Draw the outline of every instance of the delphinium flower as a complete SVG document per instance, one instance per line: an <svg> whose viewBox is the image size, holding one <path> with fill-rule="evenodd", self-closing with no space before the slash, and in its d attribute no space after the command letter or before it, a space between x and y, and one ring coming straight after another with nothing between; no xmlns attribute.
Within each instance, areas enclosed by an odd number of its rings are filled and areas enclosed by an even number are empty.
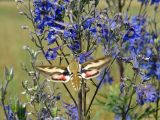
<svg viewBox="0 0 160 120"><path fill-rule="evenodd" d="M151 5L156 4L157 6L160 2L160 0L137 0L143 4L147 5L150 1L151 3Z"/></svg>
<svg viewBox="0 0 160 120"><path fill-rule="evenodd" d="M72 104L69 104L64 102L64 105L63 105L66 110L66 112L68 115L70 119L71 120L78 120L78 112L77 107Z"/></svg>
<svg viewBox="0 0 160 120"><path fill-rule="evenodd" d="M47 40L49 47L48 51L46 53L46 58L50 60L52 60L56 58L57 56L55 48L50 48L50 45L54 44L56 41L61 39L60 37L63 33L65 37L65 33L64 31L68 24L64 22L65 13L66 13L68 6L68 0L56 1L58 0L49 1L51 0L34 0L33 4L34 6L33 15L33 19L35 24L37 35L43 35L43 40ZM51 51L53 51L54 54L51 55Z"/></svg>
<svg viewBox="0 0 160 120"><path fill-rule="evenodd" d="M149 0L137 0L140 2L146 5L149 3Z"/></svg>
<svg viewBox="0 0 160 120"><path fill-rule="evenodd" d="M129 57L133 64L133 67L137 69L145 69L142 67L145 67L146 69L146 65L143 65L149 63L149 61L154 55L153 49L154 43L154 39L152 34L151 34L146 30L147 26L147 21L145 17L143 16L133 16L130 22L130 27L126 33L124 34L122 47L124 51L127 51L125 55Z"/></svg>
<svg viewBox="0 0 160 120"><path fill-rule="evenodd" d="M122 120L121 115L117 115L119 114L115 115L115 120L121 120L121 118ZM132 120L130 116L128 115L127 115L125 120Z"/></svg>
<svg viewBox="0 0 160 120"><path fill-rule="evenodd" d="M151 79L153 77L154 77L158 80L160 80L160 71L159 73L160 69L160 59L155 56L151 58L148 60L148 61L141 64L142 69L144 69L146 71L144 75L142 76L142 80L145 81Z"/></svg>
<svg viewBox="0 0 160 120"><path fill-rule="evenodd" d="M60 46L50 49L52 48L49 48L45 55L45 57L49 60L54 60L57 56L57 51L62 47Z"/></svg>
<svg viewBox="0 0 160 120"><path fill-rule="evenodd" d="M8 118L6 119L10 120L14 120L15 118L14 114L11 109L10 105L6 105L5 107L6 113L7 111L7 116Z"/></svg>
<svg viewBox="0 0 160 120"><path fill-rule="evenodd" d="M146 103L155 102L156 102L158 97L158 94L155 87L150 84L140 84L142 85L138 85L135 89L137 96L137 98L136 99L138 104L142 105Z"/></svg>
<svg viewBox="0 0 160 120"><path fill-rule="evenodd" d="M89 60L93 59L94 58L90 55L94 52L94 49L93 49L89 51L81 54L79 56L79 60L80 64L81 64Z"/></svg>
<svg viewBox="0 0 160 120"><path fill-rule="evenodd" d="M156 5L160 3L160 0L151 0L151 5L153 4L157 4Z"/></svg>

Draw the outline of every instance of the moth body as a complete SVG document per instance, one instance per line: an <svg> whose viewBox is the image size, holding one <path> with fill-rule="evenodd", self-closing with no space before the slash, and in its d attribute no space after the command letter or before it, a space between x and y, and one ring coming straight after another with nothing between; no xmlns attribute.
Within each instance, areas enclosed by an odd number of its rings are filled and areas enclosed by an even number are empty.
<svg viewBox="0 0 160 120"><path fill-rule="evenodd" d="M61 82L65 83L69 81L71 81L72 86L74 87L77 92L80 88L82 83L82 80L83 78L85 83L87 79L89 79L94 78L98 76L105 65L106 65L110 62L111 58L111 57L107 56L109 57L104 57L97 59L88 61L82 64L79 64L79 62L75 60L72 60L69 65L64 67L62 66L37 66L37 70L44 74L47 78L47 80L55 82Z"/></svg>

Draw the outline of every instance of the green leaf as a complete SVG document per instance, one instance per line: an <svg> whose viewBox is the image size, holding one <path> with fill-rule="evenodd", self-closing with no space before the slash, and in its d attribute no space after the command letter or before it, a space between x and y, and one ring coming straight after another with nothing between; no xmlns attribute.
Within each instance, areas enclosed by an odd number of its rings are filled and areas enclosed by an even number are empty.
<svg viewBox="0 0 160 120"><path fill-rule="evenodd" d="M12 97L11 99L10 97L10 103L11 109L15 114L18 110L18 106L19 102L18 97Z"/></svg>
<svg viewBox="0 0 160 120"><path fill-rule="evenodd" d="M155 45L158 45L160 42L160 35L158 38L154 40Z"/></svg>
<svg viewBox="0 0 160 120"><path fill-rule="evenodd" d="M97 105L101 105L103 106L107 103L103 101L102 101L99 99L95 98L96 102Z"/></svg>
<svg viewBox="0 0 160 120"><path fill-rule="evenodd" d="M5 65L5 71L4 69L5 75L5 79L8 80L9 78L8 79L9 75L9 71L7 67Z"/></svg>
<svg viewBox="0 0 160 120"><path fill-rule="evenodd" d="M57 117L58 109L58 107L54 107L52 110L52 113L53 117Z"/></svg>
<svg viewBox="0 0 160 120"><path fill-rule="evenodd" d="M26 106L23 104L19 103L17 113L17 117L18 115L19 120L26 120L27 116L26 118Z"/></svg>
<svg viewBox="0 0 160 120"><path fill-rule="evenodd" d="M90 0L82 0L82 3L85 4L89 4Z"/></svg>
<svg viewBox="0 0 160 120"><path fill-rule="evenodd" d="M11 81L13 79L14 73L13 67L9 70L6 66L5 69L5 79L9 81Z"/></svg>
<svg viewBox="0 0 160 120"><path fill-rule="evenodd" d="M99 93L98 95L106 99L108 98L107 94L105 93Z"/></svg>

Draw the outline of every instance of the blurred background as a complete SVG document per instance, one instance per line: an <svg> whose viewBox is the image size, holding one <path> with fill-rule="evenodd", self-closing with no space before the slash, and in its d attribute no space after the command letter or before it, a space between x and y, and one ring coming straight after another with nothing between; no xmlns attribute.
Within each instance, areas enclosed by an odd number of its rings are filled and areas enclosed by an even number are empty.
<svg viewBox="0 0 160 120"><path fill-rule="evenodd" d="M4 79L4 67L6 66L10 67L13 66L14 68L15 75L11 85L8 90L8 95L17 95L17 96L23 91L22 89L21 82L26 79L26 76L24 72L21 67L21 64L24 63L29 63L29 57L27 53L22 49L23 45L28 45L32 46L32 45L29 38L28 33L27 31L21 29L21 25L28 25L30 24L28 20L23 16L19 15L18 12L16 5L16 3L12 0L0 0L0 81L3 81ZM139 9L135 9L140 7L140 3L135 2L138 0L134 0L133 5L132 3L131 9L129 14L132 15L138 13ZM102 9L106 6L105 2L102 0L100 1L99 7ZM148 15L151 16L152 16L152 9L154 8L148 8L149 12L150 11Z"/></svg>

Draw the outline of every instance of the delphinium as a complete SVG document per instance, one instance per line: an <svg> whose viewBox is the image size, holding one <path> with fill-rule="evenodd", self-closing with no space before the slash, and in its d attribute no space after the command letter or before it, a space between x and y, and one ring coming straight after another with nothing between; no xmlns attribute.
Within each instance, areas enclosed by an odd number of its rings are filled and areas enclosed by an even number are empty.
<svg viewBox="0 0 160 120"><path fill-rule="evenodd" d="M107 5L107 9L100 9L98 6L101 1L97 0L30 0L26 1L18 0L16 2L19 9L19 13L27 18L32 23L32 27L24 26L22 28L27 29L34 47L24 46L24 48L29 54L31 58L29 66L22 64L23 68L29 76L29 80L24 81L22 85L24 89L23 93L27 99L26 105L28 106L27 113L25 107L25 115L24 119L30 118L31 114L36 119L59 119L84 120L94 118L91 108L94 109L92 105L98 92L100 96L105 97L105 102L98 98L96 98L96 102L103 106L104 110L109 110L115 114L115 119L129 120L133 119L137 120L145 118L153 119L151 118L159 119L159 99L160 85L159 81L160 77L160 57L159 55L160 45L157 21L156 17L158 10L159 0L137 0L141 3L137 15L130 16L129 12L131 9L133 0L118 0L110 1L106 0ZM113 65L117 65L119 73L117 85L112 85L114 71L111 69ZM147 8L151 4L154 8L153 22L150 22L147 16ZM62 84L64 88L65 94L68 94L71 100L65 101L63 95L62 88L56 87ZM101 91L105 85L109 90L107 95L105 91ZM17 111L13 114L18 115ZM108 83L113 86L107 86ZM60 108L58 103L61 103Z"/></svg>
<svg viewBox="0 0 160 120"><path fill-rule="evenodd" d="M119 120L121 119L125 120L126 119L130 120L131 118L136 120L148 118L149 119L154 119L159 120L159 106L160 108L159 101L160 98L159 93L160 89L159 84L159 59L160 61L159 54L159 45L160 47L159 37L157 17L159 3L160 1L150 1L146 0L142 1L140 0L141 5L137 14L133 16L129 16L129 12L126 16L125 10L122 20L125 25L125 29L121 29L119 33L121 38L120 39L120 45L118 45L117 49L119 53L117 57L118 60L123 61L123 65L129 66L129 68L123 66L123 75L119 76L121 77L120 87L120 91L115 89L115 95L112 91L108 95L102 96L108 100L105 101L97 100L99 104L103 102L102 106L106 106L104 108L115 113L115 119ZM154 16L150 18L147 15L147 7L149 6L153 7L153 11ZM131 0L129 6L131 6L133 1ZM131 71L130 66L132 69Z"/></svg>
<svg viewBox="0 0 160 120"><path fill-rule="evenodd" d="M38 104L45 106L39 111L41 114L41 110L46 111L44 115L38 114L37 118L38 117L51 118L56 118L51 114L57 104L51 104L49 97L54 98L54 95L45 93L46 81L52 81L56 83L52 84L59 84L57 82L61 82L66 92L69 96L73 103L65 103L64 108L67 112L60 116L62 110L56 112L60 114L58 116L62 119L67 119L65 115L68 115L68 119L86 119L90 117L90 111L92 104L99 89L102 84L109 78L109 71L116 58L115 55L112 61L111 56L111 50L115 48L111 47L107 52L99 51L98 60L95 54L97 50L102 48L104 42L105 44L108 42L107 37L108 36L107 29L112 24L112 20L104 14L106 14L106 10L98 10L97 7L99 1L86 1L58 0L34 0L29 2L21 1L17 1L17 5L19 6L20 13L28 18L31 22L33 26L33 29L26 27L24 28L29 30L31 39L35 46L37 50L32 50L30 47L26 46L23 48L28 51L31 56L31 62L32 70L28 70L27 66L23 65L24 70L30 75L33 81L33 86L32 88L28 81L27 81L22 84L25 89L26 90L22 93L30 97L30 102L33 107ZM41 61L39 55L43 55L47 62L38 64L38 61ZM41 77L39 73L45 74L45 79L42 83L39 81ZM98 76L102 71L99 81L92 79ZM93 95L89 95L92 87L95 91ZM73 84L73 88L69 87L68 80ZM90 96L92 99L85 99ZM114 41L110 44L113 44L117 41ZM43 93L45 97L43 101ZM35 116L35 112L34 113L30 112ZM109 20L110 24L107 24ZM87 85L91 83L91 86ZM113 37L112 35L110 39ZM108 67L104 65L108 65ZM111 82L110 80L107 82ZM89 104L85 103L89 102ZM114 28L114 22L113 25Z"/></svg>

